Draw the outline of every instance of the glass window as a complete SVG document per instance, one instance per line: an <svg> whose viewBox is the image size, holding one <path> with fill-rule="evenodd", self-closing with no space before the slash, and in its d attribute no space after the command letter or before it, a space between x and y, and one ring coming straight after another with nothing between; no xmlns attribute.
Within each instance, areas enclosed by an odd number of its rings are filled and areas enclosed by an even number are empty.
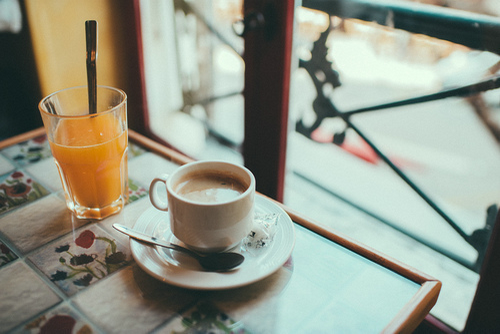
<svg viewBox="0 0 500 334"><path fill-rule="evenodd" d="M213 1L187 0L179 1L141 2L141 19L143 23L144 54L146 73L146 86L148 97L149 125L153 134L185 153L198 159L216 157L242 163L242 159L238 151L243 139L243 81L244 65L241 55L243 51L243 40L233 32L232 23L241 18L242 1Z"/></svg>
<svg viewBox="0 0 500 334"><path fill-rule="evenodd" d="M486 226L488 208L500 200L500 178L496 175L500 167L500 89L491 89L465 97L429 98L427 102L407 101L396 107L380 105L422 97L478 83L489 82L495 87L500 66L499 50L463 45L464 35L450 23L435 26L433 20L425 21L426 17L443 18L444 13L450 13L459 19L472 22L484 20L500 35L500 7L495 0L471 1L390 1L396 10L380 10L381 16L374 15L385 4L378 1L351 1L367 11L345 16L332 14L320 6L329 2L302 0L303 6L296 8L292 76L290 98L290 131L288 138L285 204L317 221L442 280L443 286L440 298L431 313L457 330L464 327L479 277L477 271L481 256L464 236L469 237ZM199 159L221 159L243 163L241 148L244 137L244 86L243 39L233 32L233 23L242 17L243 0L177 0L170 2L141 2L142 22L150 22L151 31L145 30L145 60L150 126L154 134L190 156ZM377 149L450 219L451 225L416 192L376 153ZM338 113L350 113L347 123ZM452 41L444 39L441 34L448 34Z"/></svg>
<svg viewBox="0 0 500 334"><path fill-rule="evenodd" d="M379 107L370 112L364 109L397 101L402 101L488 80L498 74L500 57L492 52L476 50L463 45L393 27L397 15L412 10L423 10L441 16L439 2L433 2L439 10L406 1L399 13L388 10L381 23L329 15L329 24L326 28L322 12L303 7L297 9L296 51L301 65L293 74L290 108L291 121L296 130L289 134L285 204L370 246L444 281L440 299L431 313L459 331L465 324L478 281L477 267L482 261L477 249L466 240L383 161L374 149L379 150L454 223L466 237L483 234L487 218L487 209L500 200L500 180L496 172L500 166L499 141L500 91L496 89L465 97L451 97L390 108ZM489 2L456 1L456 7L468 11L452 12L460 18L469 16L475 20L474 12L493 17L500 15L500 7ZM337 113L351 113L349 124ZM318 90L329 102L318 99ZM370 146L364 139L368 139L375 147ZM325 55L320 62L318 55ZM493 19L498 27L499 19Z"/></svg>

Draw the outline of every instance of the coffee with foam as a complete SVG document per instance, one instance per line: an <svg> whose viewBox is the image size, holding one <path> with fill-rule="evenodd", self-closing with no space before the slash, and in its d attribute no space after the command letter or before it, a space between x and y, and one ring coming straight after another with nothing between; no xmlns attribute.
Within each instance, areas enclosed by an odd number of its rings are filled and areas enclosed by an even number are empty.
<svg viewBox="0 0 500 334"><path fill-rule="evenodd" d="M197 174L188 174L181 179L174 188L177 194L188 200L203 203L217 203L228 202L235 199L245 192L248 186L236 177L229 174L217 172L218 171L209 171Z"/></svg>

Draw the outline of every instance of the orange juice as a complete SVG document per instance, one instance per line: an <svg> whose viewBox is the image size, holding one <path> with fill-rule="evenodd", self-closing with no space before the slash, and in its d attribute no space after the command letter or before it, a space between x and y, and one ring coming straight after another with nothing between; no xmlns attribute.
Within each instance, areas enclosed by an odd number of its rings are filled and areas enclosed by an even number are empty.
<svg viewBox="0 0 500 334"><path fill-rule="evenodd" d="M128 193L127 183L127 130L121 127L118 119L112 114L106 114L95 117L61 119L57 125L53 138L50 142L52 152L57 164L63 185L66 191L68 206L73 210L87 210L86 218L101 218L113 212L119 211L123 205Z"/></svg>

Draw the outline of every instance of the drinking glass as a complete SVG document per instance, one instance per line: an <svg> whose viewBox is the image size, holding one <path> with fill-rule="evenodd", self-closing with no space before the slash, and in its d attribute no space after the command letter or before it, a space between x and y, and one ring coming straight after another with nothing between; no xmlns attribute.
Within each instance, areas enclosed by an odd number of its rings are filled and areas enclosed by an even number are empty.
<svg viewBox="0 0 500 334"><path fill-rule="evenodd" d="M128 179L127 162L128 140L127 113L127 97L124 91L111 87L97 86L97 113L89 114L87 85L60 90L44 98L39 104L39 108L55 162L58 169L65 195L67 207L80 219L103 219L112 214L119 212L123 207L128 197Z"/></svg>

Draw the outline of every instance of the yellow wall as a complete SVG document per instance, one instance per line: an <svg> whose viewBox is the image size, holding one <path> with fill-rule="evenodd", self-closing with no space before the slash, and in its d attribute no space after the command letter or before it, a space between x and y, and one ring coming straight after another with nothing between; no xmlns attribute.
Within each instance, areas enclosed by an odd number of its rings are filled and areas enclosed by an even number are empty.
<svg viewBox="0 0 500 334"><path fill-rule="evenodd" d="M98 43L97 76L98 84L118 87L123 89L126 84L124 75L118 66L125 57L123 47L120 42L122 40L120 28L119 12L114 12L119 6L118 1L106 0L25 0L28 19L42 93L44 95L63 88L87 84L86 69L85 21L92 19L98 21Z"/></svg>
<svg viewBox="0 0 500 334"><path fill-rule="evenodd" d="M138 50L137 32L135 20L135 9L133 0L24 0L28 19L41 92L43 96L64 88L87 84L86 67L85 20L94 20L98 21L98 38L97 83L119 88L125 91L128 97L128 115L129 127L144 134L145 124L144 109Z"/></svg>

